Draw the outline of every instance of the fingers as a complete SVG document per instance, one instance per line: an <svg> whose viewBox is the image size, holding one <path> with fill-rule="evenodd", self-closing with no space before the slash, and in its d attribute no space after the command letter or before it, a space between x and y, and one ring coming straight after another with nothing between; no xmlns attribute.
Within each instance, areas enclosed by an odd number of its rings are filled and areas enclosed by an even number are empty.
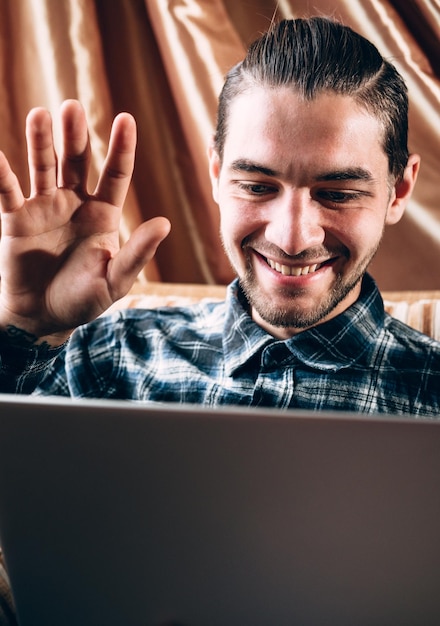
<svg viewBox="0 0 440 626"><path fill-rule="evenodd" d="M136 142L136 125L133 117L127 113L121 113L115 118L112 128L107 156L96 187L95 194L96 198L116 206L122 207L130 184L134 166L134 162Z"/></svg>
<svg viewBox="0 0 440 626"><path fill-rule="evenodd" d="M57 160L53 143L52 122L50 114L45 108L33 108L26 118L26 137L28 149L28 156L31 187L31 195L40 194L44 195L50 194L56 189L57 181ZM0 185L1 203L3 211L11 212L21 207L24 202L24 197L18 181L11 169L5 156L1 152L0 157Z"/></svg>
<svg viewBox="0 0 440 626"><path fill-rule="evenodd" d="M88 130L84 110L78 101L72 100L66 100L61 107L61 119L63 138L63 154L61 166L61 183L63 187L75 190L80 189L86 192L87 184L87 178L91 156L90 144Z"/></svg>
<svg viewBox="0 0 440 626"><path fill-rule="evenodd" d="M57 160L54 146L52 128L52 120L50 114L46 109L40 108L33 108L27 116L26 125L26 136L28 148L28 153L29 169L31 185L31 195L41 194L42 195L51 195L56 188L57 184Z"/></svg>
<svg viewBox="0 0 440 626"><path fill-rule="evenodd" d="M86 118L82 107L78 101L72 100L66 100L61 107L61 118L63 142L63 154L61 166L61 185L70 189L86 189L87 177L90 161L90 146ZM28 148L31 183L31 194L51 194L57 186L57 158L54 146L51 115L47 110L40 108L35 108L27 116L26 133Z"/></svg>
<svg viewBox="0 0 440 626"><path fill-rule="evenodd" d="M16 176L12 171L4 154L0 151L0 202L2 211L7 212L11 212L21 207L24 201L24 197L19 183Z"/></svg>
<svg viewBox="0 0 440 626"><path fill-rule="evenodd" d="M124 296L131 287L135 279L146 263L152 259L159 245L168 234L170 230L170 223L165 217L156 217L140 225L133 233L128 242L124 245L116 256L110 261L108 271L108 280L110 291L114 301Z"/></svg>
<svg viewBox="0 0 440 626"><path fill-rule="evenodd" d="M115 118L112 128L107 156L95 192L96 199L109 203L115 206L122 207L130 184L133 171L136 141L136 125L133 117L126 113L121 113ZM87 191L87 177L91 159L90 144L85 114L79 102L72 100L66 100L61 107L61 118L63 142L63 154L61 164L61 176L60 185L69 189ZM45 108L33 108L28 115L26 122L26 135L28 150L29 171L31 187L31 196L53 194L57 187L57 157L54 145L51 114ZM0 159L0 192L3 196L2 205L4 210L11 210L24 201L20 188L3 155Z"/></svg>

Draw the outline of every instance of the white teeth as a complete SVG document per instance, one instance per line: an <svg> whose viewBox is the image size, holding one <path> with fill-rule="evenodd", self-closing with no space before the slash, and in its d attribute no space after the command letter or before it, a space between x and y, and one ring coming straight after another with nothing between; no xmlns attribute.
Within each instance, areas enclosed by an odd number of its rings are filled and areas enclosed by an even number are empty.
<svg viewBox="0 0 440 626"><path fill-rule="evenodd" d="M267 259L267 262L270 267L280 273L286 276L295 276L306 275L314 272L321 267L321 264L313 264L308 266L300 267L294 267L281 264L277 262L272 261L271 259Z"/></svg>

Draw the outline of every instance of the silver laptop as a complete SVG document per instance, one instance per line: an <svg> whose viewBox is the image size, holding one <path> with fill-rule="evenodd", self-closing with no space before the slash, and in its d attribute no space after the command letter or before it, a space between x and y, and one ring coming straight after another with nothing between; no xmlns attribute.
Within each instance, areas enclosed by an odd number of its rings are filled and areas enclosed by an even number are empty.
<svg viewBox="0 0 440 626"><path fill-rule="evenodd" d="M21 398L0 395L0 539L6 557L21 626L293 626L426 626L440 624L440 422L397 418L233 408L212 410L201 407L178 405L147 406L124 402Z"/></svg>

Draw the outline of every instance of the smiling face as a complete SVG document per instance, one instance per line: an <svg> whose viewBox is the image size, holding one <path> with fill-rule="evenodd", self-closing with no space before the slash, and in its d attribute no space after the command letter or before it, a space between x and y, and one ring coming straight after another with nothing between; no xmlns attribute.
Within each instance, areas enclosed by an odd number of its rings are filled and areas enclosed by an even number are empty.
<svg viewBox="0 0 440 626"><path fill-rule="evenodd" d="M274 336L283 338L331 318L349 307L359 296L360 281L379 245L385 224L392 224L400 219L415 181L419 161L416 155L411 156L402 181L396 183L389 174L387 157L382 146L383 132L380 122L350 97L325 93L307 102L291 89L254 87L231 102L222 163L213 147L210 151L210 168L214 197L220 207L222 237L225 249L246 293L254 320Z"/></svg>

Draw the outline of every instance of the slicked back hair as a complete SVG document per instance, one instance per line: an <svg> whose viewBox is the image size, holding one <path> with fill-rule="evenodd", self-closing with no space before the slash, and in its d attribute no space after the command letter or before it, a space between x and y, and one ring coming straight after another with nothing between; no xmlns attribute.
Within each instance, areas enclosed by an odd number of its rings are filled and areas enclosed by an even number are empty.
<svg viewBox="0 0 440 626"><path fill-rule="evenodd" d="M256 86L271 88L288 87L304 98L310 100L322 93L330 92L351 97L366 108L369 114L376 117L383 128L383 148L388 158L390 174L397 180L401 178L408 161L408 99L406 86L401 76L393 65L382 57L378 50L371 42L348 27L327 18L315 17L307 19L284 20L273 25L269 31L251 45L244 60L229 71L219 98L216 132L214 142L221 161L228 128L228 114L231 103L239 95Z"/></svg>

